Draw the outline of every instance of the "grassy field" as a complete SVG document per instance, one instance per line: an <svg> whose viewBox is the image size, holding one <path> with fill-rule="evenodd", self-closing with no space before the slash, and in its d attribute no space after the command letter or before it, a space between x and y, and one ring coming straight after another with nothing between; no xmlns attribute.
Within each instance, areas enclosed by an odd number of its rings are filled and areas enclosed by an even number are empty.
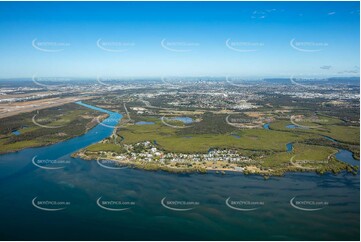
<svg viewBox="0 0 361 242"><path fill-rule="evenodd" d="M265 166L273 167L278 166L282 164L288 165L292 157L294 157L294 161L301 160L305 160L318 161L327 160L328 156L335 153L338 150L333 148L321 146L316 146L300 144L294 144L292 152L281 152L273 154L264 158L263 161Z"/></svg>
<svg viewBox="0 0 361 242"><path fill-rule="evenodd" d="M295 133L301 133L316 134L330 137L340 142L348 143L353 144L359 144L360 136L360 132L359 127L354 126L336 125L341 123L336 121L335 120L328 122L321 123L301 122L296 123L305 126L316 127L316 128L297 128L291 129L285 126L292 124L290 120L278 120L271 123L269 127L273 130L284 131Z"/></svg>
<svg viewBox="0 0 361 242"><path fill-rule="evenodd" d="M263 159L262 167L276 170L279 172L283 173L287 171L313 171L319 173L331 172L336 173L346 170L351 172L355 172L354 168L347 164L339 161L333 156L337 151L337 149L330 147L310 145L298 144L294 144L292 152L282 152L273 154L268 156Z"/></svg>
<svg viewBox="0 0 361 242"><path fill-rule="evenodd" d="M191 133L188 129L192 130L194 127L179 130L163 125L159 119L148 119L146 120L156 122L152 125L129 125L119 131L118 135L124 137L124 143L131 144L143 141L156 141L158 145L167 151L171 152L194 153L205 153L211 148L233 148L251 150L261 150L286 151L286 144L290 142L299 142L314 137L314 134L296 134L289 132L277 131L261 129L252 129L238 130L231 128L231 130L222 134L213 134L215 133L203 134ZM230 134L232 134L240 137L238 138Z"/></svg>

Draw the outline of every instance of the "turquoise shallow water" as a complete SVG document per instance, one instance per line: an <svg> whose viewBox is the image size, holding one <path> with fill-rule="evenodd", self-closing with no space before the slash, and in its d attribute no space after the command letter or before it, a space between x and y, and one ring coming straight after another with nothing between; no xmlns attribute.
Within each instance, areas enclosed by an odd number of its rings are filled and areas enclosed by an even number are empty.
<svg viewBox="0 0 361 242"><path fill-rule="evenodd" d="M293 129L307 129L307 128L299 126L292 124L290 124L286 126L286 128Z"/></svg>
<svg viewBox="0 0 361 242"><path fill-rule="evenodd" d="M292 152L293 146L293 144L292 143L288 143L287 142L286 147L287 152Z"/></svg>
<svg viewBox="0 0 361 242"><path fill-rule="evenodd" d="M20 135L21 134L20 131L16 130L11 132L13 133L12 134L16 135Z"/></svg>
<svg viewBox="0 0 361 242"><path fill-rule="evenodd" d="M182 122L186 124L188 124L193 123L193 119L189 117L175 117L171 119L176 120L177 120Z"/></svg>
<svg viewBox="0 0 361 242"><path fill-rule="evenodd" d="M107 111L110 115L103 125L99 125L84 135L52 146L28 149L18 152L0 156L0 207L2 218L0 224L1 239L11 240L191 240L359 240L359 177L344 173L337 175L328 174L321 176L310 173L295 173L266 180L259 176L245 176L240 173L214 174L172 174L129 169L108 169L99 165L96 161L86 161L76 158L71 158L70 154L79 149L109 136L122 115ZM65 161L62 169L48 170L37 167L31 162L35 155L39 160L44 159ZM35 197L37 201L62 201L70 204L53 206L45 203L39 205L46 208L66 208L59 211L44 211L33 206L32 201ZM98 198L102 201L120 201L126 204L105 204L111 208L129 208L121 211L109 211L97 205ZM186 211L177 211L166 208L160 203L164 199L173 208L192 208ZM228 204L238 208L257 208L251 211L234 210L225 204L229 197ZM294 204L301 208L320 209L313 211L305 211L293 207L290 202L293 198ZM178 204L185 201L194 203L191 205Z"/></svg>

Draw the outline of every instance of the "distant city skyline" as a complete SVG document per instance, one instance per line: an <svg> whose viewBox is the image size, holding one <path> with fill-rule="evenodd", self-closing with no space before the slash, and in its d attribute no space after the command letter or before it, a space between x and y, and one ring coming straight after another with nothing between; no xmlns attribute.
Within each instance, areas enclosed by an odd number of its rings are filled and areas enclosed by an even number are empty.
<svg viewBox="0 0 361 242"><path fill-rule="evenodd" d="M95 78L99 76L137 77L186 76L239 76L252 78L293 76L302 77L359 76L360 68L360 43L359 2L31 2L0 2L0 9L0 78L59 77Z"/></svg>

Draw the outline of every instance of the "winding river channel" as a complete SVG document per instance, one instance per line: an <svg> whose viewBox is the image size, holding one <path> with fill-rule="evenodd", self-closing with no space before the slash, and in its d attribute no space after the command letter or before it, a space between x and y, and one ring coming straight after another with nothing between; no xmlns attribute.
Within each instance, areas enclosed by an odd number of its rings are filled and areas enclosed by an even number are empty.
<svg viewBox="0 0 361 242"><path fill-rule="evenodd" d="M272 177L266 180L260 176L229 173L224 175L213 173L203 174L173 174L132 169L108 169L94 161L87 161L77 158L72 158L71 154L80 149L97 142L111 135L114 127L123 116L119 114L79 102L78 104L109 114L108 118L85 134L60 143L44 147L25 149L21 151L0 156L0 202L2 235L2 240L359 240L359 210L360 184L359 175L352 175L347 173L318 175L311 173L291 173L281 177ZM344 162L349 159L349 155L343 155Z"/></svg>

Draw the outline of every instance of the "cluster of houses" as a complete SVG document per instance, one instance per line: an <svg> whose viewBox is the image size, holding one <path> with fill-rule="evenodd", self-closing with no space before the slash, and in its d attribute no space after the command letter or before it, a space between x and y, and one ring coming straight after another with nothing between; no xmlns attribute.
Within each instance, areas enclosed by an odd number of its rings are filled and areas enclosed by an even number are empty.
<svg viewBox="0 0 361 242"><path fill-rule="evenodd" d="M157 148L155 144L149 141L145 141L134 144L123 144L126 151L125 153L113 157L119 160L135 161L152 162L158 162L162 164L171 163L175 163L184 164L196 162L214 162L221 161L236 164L247 164L254 163L255 161L246 156L243 156L238 152L234 150L224 149L212 149L207 152L209 153L195 153L191 154L183 153L165 152Z"/></svg>

